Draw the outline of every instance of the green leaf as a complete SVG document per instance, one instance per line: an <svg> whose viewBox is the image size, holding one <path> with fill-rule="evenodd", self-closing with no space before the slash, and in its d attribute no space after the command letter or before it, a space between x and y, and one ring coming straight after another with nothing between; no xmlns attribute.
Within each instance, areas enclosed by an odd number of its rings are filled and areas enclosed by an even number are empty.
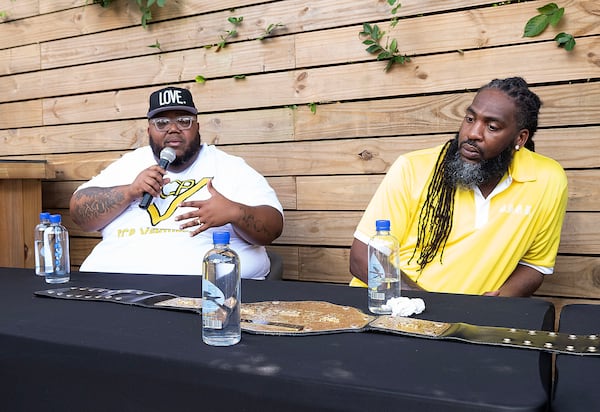
<svg viewBox="0 0 600 412"><path fill-rule="evenodd" d="M310 109L311 113L316 114L317 108L317 104L315 103L309 103L308 105Z"/></svg>
<svg viewBox="0 0 600 412"><path fill-rule="evenodd" d="M204 84L206 82L206 78L200 75L197 75L195 78L195 82L197 83Z"/></svg>
<svg viewBox="0 0 600 412"><path fill-rule="evenodd" d="M397 42L398 41L394 38L391 43L389 49L389 51L393 54L394 54L398 52Z"/></svg>
<svg viewBox="0 0 600 412"><path fill-rule="evenodd" d="M571 36L566 33L562 32L555 36L554 40L562 44L566 43L572 36Z"/></svg>
<svg viewBox="0 0 600 412"><path fill-rule="evenodd" d="M544 31L547 27L549 23L549 17L545 15L539 15L532 18L526 23L523 36L526 37L534 37L538 35Z"/></svg>
<svg viewBox="0 0 600 412"><path fill-rule="evenodd" d="M558 11L558 6L554 3L550 3L546 5L537 9L542 15L550 15L556 12L557 9Z"/></svg>
<svg viewBox="0 0 600 412"><path fill-rule="evenodd" d="M550 16L549 24L550 23L554 28L557 25L563 16L565 11L564 8L560 8L554 13Z"/></svg>
<svg viewBox="0 0 600 412"><path fill-rule="evenodd" d="M363 23L363 31L360 33L366 35L371 35L372 31L371 25L367 23Z"/></svg>
<svg viewBox="0 0 600 412"><path fill-rule="evenodd" d="M370 46L366 49L367 52L372 54L380 52L380 51L384 49L379 45L378 44L374 44Z"/></svg>
<svg viewBox="0 0 600 412"><path fill-rule="evenodd" d="M575 46L576 42L573 36L572 35L567 33L562 32L555 36L554 40L558 43L559 47L563 47L568 51L572 51Z"/></svg>
<svg viewBox="0 0 600 412"><path fill-rule="evenodd" d="M570 51L572 51L576 44L576 42L574 38L572 38L566 43L565 44L565 50Z"/></svg>
<svg viewBox="0 0 600 412"><path fill-rule="evenodd" d="M242 75L244 74L240 75L234 75L233 78L237 80L241 80L246 78L246 75Z"/></svg>
<svg viewBox="0 0 600 412"><path fill-rule="evenodd" d="M377 43L373 40L371 39L367 39L362 42L365 45L370 45L375 44Z"/></svg>
<svg viewBox="0 0 600 412"><path fill-rule="evenodd" d="M410 62L410 57L409 57L405 55L398 55L400 56L395 56L393 60L394 60L395 63L404 64L407 62Z"/></svg>
<svg viewBox="0 0 600 412"><path fill-rule="evenodd" d="M385 32L381 31L377 25L375 25L373 26L372 37L377 40L381 39Z"/></svg>

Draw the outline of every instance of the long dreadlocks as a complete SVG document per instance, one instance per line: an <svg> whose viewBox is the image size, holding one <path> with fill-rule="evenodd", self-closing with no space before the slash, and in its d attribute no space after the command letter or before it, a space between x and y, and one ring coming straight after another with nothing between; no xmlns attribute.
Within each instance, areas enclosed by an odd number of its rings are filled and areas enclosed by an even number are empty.
<svg viewBox="0 0 600 412"><path fill-rule="evenodd" d="M448 164L458 149L458 138L449 140L445 143L436 162L432 178L427 189L427 196L420 211L416 245L409 262L413 259L419 250L418 262L421 273L425 267L439 253L441 263L445 246L452 228L456 182L447 176ZM538 127L538 115L541 104L539 97L529 89L527 84L520 76L504 79L495 79L479 89L478 93L486 89L499 89L513 100L516 106L517 126L519 130L526 128L529 132L529 137L524 146L533 152L535 147L532 138Z"/></svg>
<svg viewBox="0 0 600 412"><path fill-rule="evenodd" d="M448 155L449 149L453 142L458 145L457 139L452 139L445 143L436 162L432 178L427 189L427 196L420 212L419 218L418 233L415 248L409 262L412 260L418 250L420 250L420 254L417 261L422 271L425 266L434 259L441 247L442 251L440 257L441 262L444 247L452 227L452 220L454 205L454 193L456 188L454 184L446 179L444 171L451 156Z"/></svg>

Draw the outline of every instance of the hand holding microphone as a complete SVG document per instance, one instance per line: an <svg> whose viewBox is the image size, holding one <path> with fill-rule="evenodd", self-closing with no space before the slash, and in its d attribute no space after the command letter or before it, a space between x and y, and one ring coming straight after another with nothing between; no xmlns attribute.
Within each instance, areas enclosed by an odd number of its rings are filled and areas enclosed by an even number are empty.
<svg viewBox="0 0 600 412"><path fill-rule="evenodd" d="M176 155L175 150L169 147L166 147L160 152L158 165L162 168L166 170L171 162L175 161ZM144 209L148 208L152 201L152 195L148 193L144 193L142 200L139 205L140 208Z"/></svg>

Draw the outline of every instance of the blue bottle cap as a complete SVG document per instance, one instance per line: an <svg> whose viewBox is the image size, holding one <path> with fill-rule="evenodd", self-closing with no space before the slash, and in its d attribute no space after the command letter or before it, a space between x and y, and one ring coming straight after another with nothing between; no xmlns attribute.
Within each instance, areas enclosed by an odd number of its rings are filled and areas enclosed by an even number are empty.
<svg viewBox="0 0 600 412"><path fill-rule="evenodd" d="M376 220L376 230L379 231L389 231L390 229L390 221L388 220Z"/></svg>
<svg viewBox="0 0 600 412"><path fill-rule="evenodd" d="M39 215L40 220L49 220L50 216L50 213L48 212L41 212Z"/></svg>
<svg viewBox="0 0 600 412"><path fill-rule="evenodd" d="M221 231L216 231L218 232L213 232L213 243L216 244L228 244L230 240L230 234L229 232Z"/></svg>
<svg viewBox="0 0 600 412"><path fill-rule="evenodd" d="M59 214L54 214L50 215L50 223L61 223L61 215Z"/></svg>

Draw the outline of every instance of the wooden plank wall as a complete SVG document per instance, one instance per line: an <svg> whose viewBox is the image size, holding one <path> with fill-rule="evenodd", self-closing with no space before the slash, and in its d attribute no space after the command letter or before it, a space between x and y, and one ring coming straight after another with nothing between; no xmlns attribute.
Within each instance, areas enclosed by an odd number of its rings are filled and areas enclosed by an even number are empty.
<svg viewBox="0 0 600 412"><path fill-rule="evenodd" d="M73 190L126 151L147 144L145 113L149 93L160 86L173 84L190 88L199 107L202 139L244 158L271 181L286 210L285 232L272 248L284 257L285 279L342 282L349 281L348 258L353 231L372 193L394 159L401 153L441 143L454 135L475 89L493 78L522 75L544 101L536 142L537 151L557 159L568 172L570 197L556 274L546 280L538 294L551 298L600 298L600 99L600 0L566 0L558 3L567 10L561 24L534 38L522 38L524 25L547 1L496 2L469 0L404 0L397 16L401 17L396 27L390 27L391 8L386 0L343 2L331 0L223 0L167 1L146 29L140 27L140 15L134 0L116 0L108 10L81 0L0 0L0 10L7 14L0 26L0 157L11 159L45 159L56 169L57 179L43 181L43 207L62 214L72 234L72 262L76 268L98 240L98 233L83 233L69 220L68 201ZM359 37L363 22L379 25L413 61L384 73L384 65L367 52ZM237 34L221 51L205 46L217 43L232 26L227 17L244 17ZM561 30L575 35L578 44L571 53L557 47L552 38ZM283 25L264 41L256 40L271 23ZM208 79L204 85L193 81L198 74Z"/></svg>

